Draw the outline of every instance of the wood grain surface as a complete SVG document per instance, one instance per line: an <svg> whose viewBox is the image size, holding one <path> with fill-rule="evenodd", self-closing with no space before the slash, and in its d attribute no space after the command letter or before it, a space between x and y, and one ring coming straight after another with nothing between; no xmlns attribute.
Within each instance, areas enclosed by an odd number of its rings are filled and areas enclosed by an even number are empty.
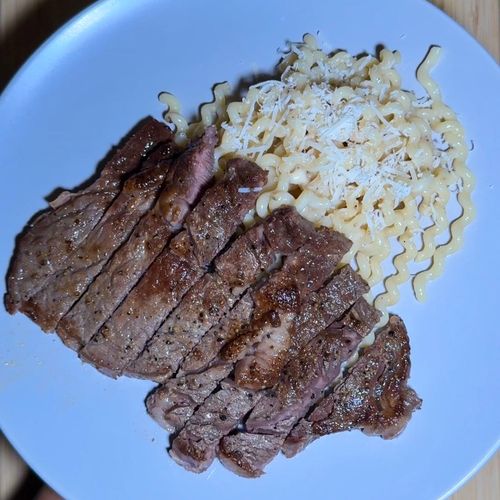
<svg viewBox="0 0 500 500"><path fill-rule="evenodd" d="M26 59L42 42L68 19L85 7L91 4L93 0L0 0L0 89L2 89ZM499 61L500 57L500 0L432 0L432 2L451 16L468 31ZM453 500L500 500L500 453L497 454L480 472L452 497ZM0 500L7 500L18 484L25 476L27 467L0 436Z"/></svg>

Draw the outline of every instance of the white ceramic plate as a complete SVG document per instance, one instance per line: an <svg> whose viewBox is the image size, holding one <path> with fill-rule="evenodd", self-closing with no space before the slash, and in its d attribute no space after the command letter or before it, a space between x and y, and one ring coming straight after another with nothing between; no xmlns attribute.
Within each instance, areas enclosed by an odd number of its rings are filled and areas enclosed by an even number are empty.
<svg viewBox="0 0 500 500"><path fill-rule="evenodd" d="M378 43L401 51L405 87L416 87L414 70L431 44L439 44L445 49L442 62L434 75L443 88L445 100L457 111L475 145L469 162L477 177L477 220L466 232L464 249L448 260L444 276L430 286L427 304L416 304L407 286L396 311L404 317L411 335L413 364L411 383L425 402L400 438L388 442L356 432L333 435L317 441L295 459L278 458L268 468L268 473L259 480L242 480L215 463L204 475L191 474L174 464L166 454L167 435L147 416L142 401L153 384L135 380L110 380L79 361L55 336L45 335L25 317L0 314L0 423L3 431L33 468L66 498L179 498L230 499L331 497L340 498L428 499L445 495L462 484L493 453L498 444L500 418L498 400L500 391L498 320L500 185L498 124L500 69L481 47L450 19L422 0L336 1L260 0L229 2L146 0L139 1L107 0L97 3L59 31L27 63L2 96L0 103L1 226L0 269L6 270L16 235L31 215L46 205L43 198L58 186L73 187L92 174L96 164L132 125L147 114L162 116L157 97L160 90L171 90L185 103L187 112L194 112L198 104L209 99L212 83L228 80L233 82L256 71L270 71L278 58L277 50L287 40L299 40L305 32L317 33L332 46L353 52L372 51Z"/></svg>

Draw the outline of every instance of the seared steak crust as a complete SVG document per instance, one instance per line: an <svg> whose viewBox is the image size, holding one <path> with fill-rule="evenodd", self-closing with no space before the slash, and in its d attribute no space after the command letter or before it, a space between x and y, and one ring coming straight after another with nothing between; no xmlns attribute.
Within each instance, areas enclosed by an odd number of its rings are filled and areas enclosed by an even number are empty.
<svg viewBox="0 0 500 500"><path fill-rule="evenodd" d="M189 207L196 199L207 182L211 179L214 167L213 154L216 138L214 129L209 127L203 136L174 161L169 170L163 189L152 210L147 213L135 228L127 243L118 250L80 300L61 321L57 328L57 332L65 344L77 350L85 345L111 315L174 235L178 232Z"/></svg>
<svg viewBox="0 0 500 500"><path fill-rule="evenodd" d="M7 310L12 314L19 310L23 303L43 287L49 278L62 269L67 258L85 239L98 223L119 192L126 176L138 168L144 159L158 144L169 143L172 156L176 150L173 142L173 135L166 126L150 117L142 121L110 156L99 173L98 177L91 185L80 191L73 193L65 191L50 203L51 208L32 221L18 241L7 279L7 293L5 300Z"/></svg>
<svg viewBox="0 0 500 500"><path fill-rule="evenodd" d="M318 230L315 235L295 253L285 259L283 267L272 274L264 285L254 293L255 310L253 316L253 321L245 332L225 346L222 352L223 359L227 361L236 361L235 380L242 387L257 389L271 387L278 381L280 373L288 358L293 341L292 325L309 294L320 288L333 271L350 247L351 242L337 232L325 230Z"/></svg>
<svg viewBox="0 0 500 500"><path fill-rule="evenodd" d="M321 435L359 428L367 435L379 435L386 440L398 435L406 426L414 410L420 408L421 401L413 390L407 385L410 369L410 349L408 336L403 322L398 316L391 316L388 324L378 334L373 344L365 349L359 359L342 382L314 408L310 415L300 421L287 438L283 450L287 456L292 456L305 447L308 443Z"/></svg>
<svg viewBox="0 0 500 500"><path fill-rule="evenodd" d="M121 193L115 200L98 224L86 239L66 261L64 270L52 277L46 285L20 307L21 311L29 316L45 331L53 331L61 318L81 296L112 255L114 251L124 243L140 219L153 205L160 190L168 170L161 164L157 164L138 173L126 181Z"/></svg>
<svg viewBox="0 0 500 500"><path fill-rule="evenodd" d="M147 345L143 355L134 362L130 371L132 375L139 369L149 378L161 382L175 374L182 361L191 351L207 331L224 317L245 290L275 265L280 256L290 254L310 240L315 233L313 226L298 215L294 209L285 208L277 211L265 220L237 238L227 251L217 258L215 264L215 272L206 274L187 294Z"/></svg>
<svg viewBox="0 0 500 500"><path fill-rule="evenodd" d="M230 442L221 441L221 454L223 463L232 470L249 477L259 477L263 472L265 467L279 451L286 437L295 424L319 399L323 393L335 380L340 375L342 366L356 351L361 341L371 330L379 319L379 313L362 298L339 320L310 340L288 364L283 371L280 381L270 393L261 397L245 422L246 432L238 432L230 437ZM246 450L243 456L238 452L242 449ZM270 436L275 437L270 442Z"/></svg>
<svg viewBox="0 0 500 500"><path fill-rule="evenodd" d="M198 409L173 441L170 451L171 458L188 470L195 472L202 472L208 468L215 457L220 439L226 435L237 426L240 421L257 402L259 395L236 386L230 382L223 382L221 388L210 396Z"/></svg>
<svg viewBox="0 0 500 500"><path fill-rule="evenodd" d="M128 365L127 374L148 379L151 367L131 364L143 350L146 343L185 294L204 274L207 266L226 244L238 227L246 214L254 205L259 189L266 183L266 173L253 163L238 159L228 163L228 169L224 180L208 189L191 213L186 218L184 231L178 234L147 271L136 286L100 330L80 352L82 359L89 362L108 375L119 376ZM251 189L241 192L243 186Z"/></svg>

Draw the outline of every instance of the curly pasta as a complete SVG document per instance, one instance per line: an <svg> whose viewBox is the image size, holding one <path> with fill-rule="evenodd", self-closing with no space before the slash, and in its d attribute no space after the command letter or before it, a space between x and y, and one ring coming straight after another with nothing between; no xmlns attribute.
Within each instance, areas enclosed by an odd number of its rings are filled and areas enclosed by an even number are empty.
<svg viewBox="0 0 500 500"><path fill-rule="evenodd" d="M268 183L257 201L255 209L244 219L247 226L283 205L293 205L304 217L317 224L336 229L354 242L343 262L352 262L372 287L382 282L386 290L375 299L375 305L384 312L399 299L399 286L411 278L409 263L430 261L429 267L414 276L413 285L416 297L423 301L427 282L442 274L445 258L461 246L464 228L474 216L471 194L475 180L466 165L467 151L464 131L454 112L443 103L438 85L430 78L430 71L438 61L440 48L432 47L417 72L417 77L429 96L418 99L414 93L401 89L401 79L396 68L401 55L384 49L377 58L370 56L354 57L343 51L330 55L319 48L314 37L306 35L302 43L294 44L278 66L281 78L252 85L242 99L228 103L229 87L225 84L214 86L214 102L201 106L201 121L190 125L182 118L178 104L170 95L162 94L162 101L169 107L165 118L175 125L180 142L200 133L205 126L216 123L221 137L215 154L222 170L230 157L242 155L251 159L268 172ZM391 243L396 238L403 251L394 258L395 273L386 278L381 265L391 254ZM455 192L463 213L450 224L447 214L448 203ZM437 240L450 229L450 240L440 246Z"/></svg>
<svg viewBox="0 0 500 500"><path fill-rule="evenodd" d="M231 94L231 86L226 82L214 85L213 90L214 101L200 105L200 121L189 124L187 120L181 113L181 108L180 103L175 96L167 92L160 93L159 99L167 108L163 116L166 122L174 126L176 141L179 145L185 145L190 138L200 135L204 128L211 125L216 125L220 127L223 121L227 119L227 111L226 100Z"/></svg>

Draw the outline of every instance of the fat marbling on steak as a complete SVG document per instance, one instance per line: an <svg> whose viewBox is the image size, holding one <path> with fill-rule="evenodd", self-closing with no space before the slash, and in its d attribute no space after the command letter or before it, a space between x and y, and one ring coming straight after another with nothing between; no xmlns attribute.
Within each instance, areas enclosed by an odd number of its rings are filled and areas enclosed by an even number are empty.
<svg viewBox="0 0 500 500"><path fill-rule="evenodd" d="M314 236L295 253L286 258L282 268L271 274L267 282L254 293L255 308L252 322L246 331L226 345L221 353L225 361L235 361L235 381L239 386L255 390L273 386L278 380L281 370L286 363L292 343L291 327L308 295L320 288L332 273L350 247L352 242L339 233L323 228L317 230ZM261 327L259 323L261 318L266 318Z"/></svg>

